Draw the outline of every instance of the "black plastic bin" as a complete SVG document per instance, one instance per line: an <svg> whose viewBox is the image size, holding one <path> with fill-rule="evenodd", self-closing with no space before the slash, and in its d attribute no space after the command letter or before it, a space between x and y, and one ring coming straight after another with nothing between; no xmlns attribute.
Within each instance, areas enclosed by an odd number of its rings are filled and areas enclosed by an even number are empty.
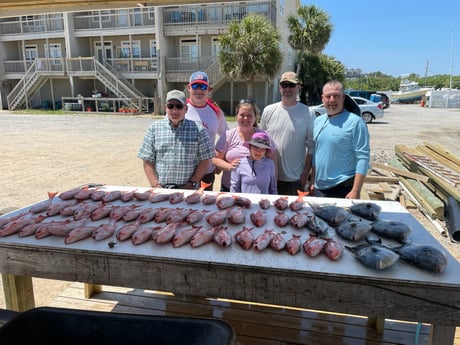
<svg viewBox="0 0 460 345"><path fill-rule="evenodd" d="M141 344L158 345L228 345L235 344L235 333L229 324L221 320L216 319L173 317L144 315L90 311L44 307L29 310L19 314L0 328L0 344L4 345L15 344L24 344L43 345L47 344L84 345L94 344L101 345Z"/></svg>

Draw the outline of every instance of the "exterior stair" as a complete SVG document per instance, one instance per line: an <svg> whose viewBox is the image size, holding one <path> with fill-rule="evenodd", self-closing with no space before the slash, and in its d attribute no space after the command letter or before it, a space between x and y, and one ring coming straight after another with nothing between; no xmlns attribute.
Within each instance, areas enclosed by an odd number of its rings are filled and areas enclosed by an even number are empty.
<svg viewBox="0 0 460 345"><path fill-rule="evenodd" d="M93 57L87 58L81 58L54 59L40 58L33 61L25 75L12 91L7 95L8 106L9 110L14 110L22 107L27 104L28 100L46 84L50 77L58 75L70 75L78 77L95 77L117 97L122 98L125 105L131 108L135 108L139 111L146 111L144 102L145 96L138 90L125 78L108 64L102 64Z"/></svg>

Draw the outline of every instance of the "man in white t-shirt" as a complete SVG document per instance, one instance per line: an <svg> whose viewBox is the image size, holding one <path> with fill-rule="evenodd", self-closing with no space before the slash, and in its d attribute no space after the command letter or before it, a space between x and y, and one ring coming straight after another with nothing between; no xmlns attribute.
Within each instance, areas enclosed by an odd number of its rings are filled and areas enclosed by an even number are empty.
<svg viewBox="0 0 460 345"><path fill-rule="evenodd" d="M228 127L223 111L209 98L209 94L212 89L210 85L208 77L206 73L198 70L191 75L188 87L190 97L187 101L188 109L185 118L198 122L205 128L209 136L210 142L214 149L217 136L224 135ZM213 183L215 179L215 168L214 164L210 164L207 173L203 176L202 181L209 183ZM208 190L212 190L212 185L206 189Z"/></svg>
<svg viewBox="0 0 460 345"><path fill-rule="evenodd" d="M314 119L310 113L308 106L299 102L297 97L300 89L300 83L295 72L286 72L282 74L279 85L279 90L282 98L280 102L268 105L264 109L261 118L260 127L266 131L274 141L277 147L278 180L277 183L278 194L283 195L298 195L297 190L303 191L303 190L310 178L312 165L312 157L314 150L313 131L313 123Z"/></svg>

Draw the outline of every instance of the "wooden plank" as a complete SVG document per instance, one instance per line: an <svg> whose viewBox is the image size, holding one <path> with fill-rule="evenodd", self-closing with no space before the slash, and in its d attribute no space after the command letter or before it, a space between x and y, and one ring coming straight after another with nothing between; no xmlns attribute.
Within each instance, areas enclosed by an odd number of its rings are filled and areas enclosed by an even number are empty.
<svg viewBox="0 0 460 345"><path fill-rule="evenodd" d="M412 178L422 182L428 182L429 178L427 176L419 174L389 166L377 163L373 162L375 163L372 163L372 167L373 167L389 171L396 174L397 175Z"/></svg>
<svg viewBox="0 0 460 345"><path fill-rule="evenodd" d="M423 150L426 152L430 152L430 156L439 157L445 165L449 166L452 169L460 173L460 158L455 155L445 147L439 144L435 144L424 142ZM418 150L421 146L417 146Z"/></svg>
<svg viewBox="0 0 460 345"><path fill-rule="evenodd" d="M410 179L401 178L401 182L409 191L414 197L417 201L432 218L437 219L444 220L444 203L438 198L434 194L431 190L422 183L418 181ZM403 165L399 160L395 158L390 161L389 163L397 168L402 170L406 168Z"/></svg>
<svg viewBox="0 0 460 345"><path fill-rule="evenodd" d="M424 174L431 178L427 185L436 195L445 201L447 200L448 196L453 196L456 200L460 201L460 187L454 187L448 183L439 178L436 174L434 174L413 162L412 162L403 154L406 152L412 154L420 155L421 152L413 148L411 148L405 145L395 145L395 152L398 158L412 171Z"/></svg>
<svg viewBox="0 0 460 345"><path fill-rule="evenodd" d="M237 345L279 345L288 344L292 345L309 344L323 345L328 344L386 344L412 344L418 324L386 320L382 324L383 332L379 333L367 326L366 318L350 315L320 312L313 310L259 304L240 301L197 298L186 296L175 296L171 294L148 290L144 290L103 286L103 292L96 294L90 299L83 299L84 292L81 283L74 283L53 301L53 306L89 310L121 312L156 315L195 317L215 317L223 320L231 324L237 335ZM430 331L430 327L425 324L420 324L420 338L419 345L427 344Z"/></svg>
<svg viewBox="0 0 460 345"><path fill-rule="evenodd" d="M399 179L398 177L386 176L366 175L364 183L378 183L382 182L395 183L399 183Z"/></svg>

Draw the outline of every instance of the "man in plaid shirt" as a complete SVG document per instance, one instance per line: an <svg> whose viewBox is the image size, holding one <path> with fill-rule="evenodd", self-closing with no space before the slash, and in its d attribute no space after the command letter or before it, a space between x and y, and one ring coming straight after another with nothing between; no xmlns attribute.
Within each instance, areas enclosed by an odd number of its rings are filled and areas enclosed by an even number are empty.
<svg viewBox="0 0 460 345"><path fill-rule="evenodd" d="M173 90L167 93L165 108L167 116L163 119L153 122L148 129L137 155L143 162L144 171L149 182L152 187L191 189L197 189L215 154L207 133L204 127L193 121L184 118L187 110L185 93L178 90Z"/></svg>

